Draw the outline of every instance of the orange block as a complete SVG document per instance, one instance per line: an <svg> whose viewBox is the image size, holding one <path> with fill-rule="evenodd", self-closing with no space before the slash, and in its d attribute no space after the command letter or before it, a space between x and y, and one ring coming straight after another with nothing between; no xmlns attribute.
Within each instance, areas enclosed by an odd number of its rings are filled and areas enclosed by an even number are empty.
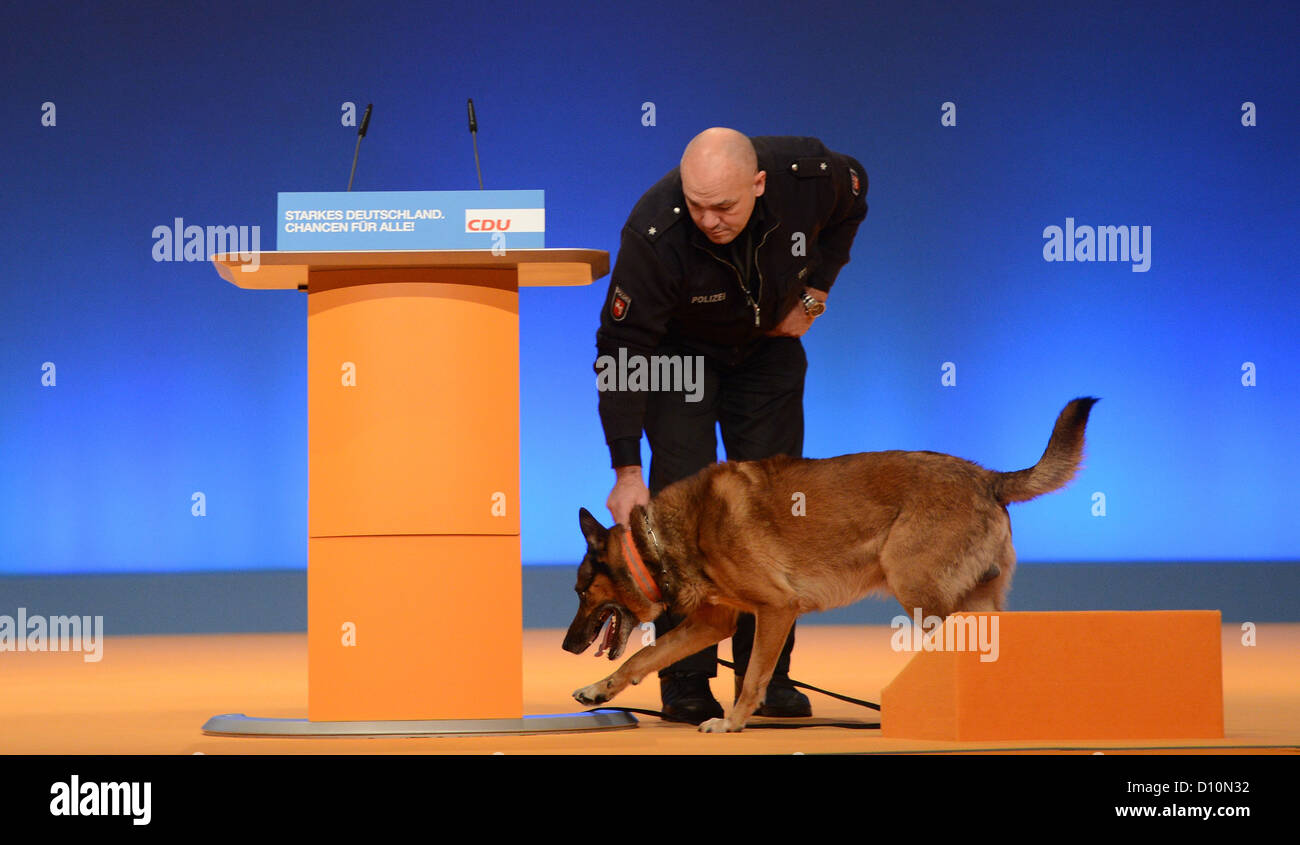
<svg viewBox="0 0 1300 845"><path fill-rule="evenodd" d="M522 595L519 536L440 536L310 537L308 581L308 719L324 721L522 718Z"/></svg>
<svg viewBox="0 0 1300 845"><path fill-rule="evenodd" d="M901 738L949 740L990 740L1223 738L1221 615L1219 611L1168 611L1134 612L1091 611L1087 612L1016 612L953 615L940 641L947 650L920 651L882 692L882 736Z"/></svg>

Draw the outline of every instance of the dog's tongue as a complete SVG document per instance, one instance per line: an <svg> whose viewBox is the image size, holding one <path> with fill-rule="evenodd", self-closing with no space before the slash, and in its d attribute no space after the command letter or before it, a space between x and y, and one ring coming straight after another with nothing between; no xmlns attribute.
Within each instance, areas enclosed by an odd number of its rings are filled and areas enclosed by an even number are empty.
<svg viewBox="0 0 1300 845"><path fill-rule="evenodd" d="M606 616L603 624L597 635L597 649L594 656L598 658L602 656L608 644L607 641L610 636L615 613L611 612Z"/></svg>

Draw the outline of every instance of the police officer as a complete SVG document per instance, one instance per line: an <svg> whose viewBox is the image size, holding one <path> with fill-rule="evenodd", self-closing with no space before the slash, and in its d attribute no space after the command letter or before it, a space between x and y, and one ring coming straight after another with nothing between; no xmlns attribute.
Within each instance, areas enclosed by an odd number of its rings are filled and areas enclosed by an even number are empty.
<svg viewBox="0 0 1300 845"><path fill-rule="evenodd" d="M678 168L667 174L638 200L625 225L597 336L598 355L629 362L636 356L675 356L686 372L700 380L695 389L603 389L599 394L599 412L617 478L607 505L616 522L626 524L633 506L648 503L651 495L717 461L716 427L720 425L728 460L758 460L778 454L802 457L804 377L807 363L800 337L822 313L836 276L849 259L851 244L866 213L867 174L854 158L830 151L814 137L747 137L733 129L708 128L687 145ZM660 671L661 697L667 717L694 723L724 715L708 684L716 674L716 645ZM809 701L789 681L792 628L758 715L811 716ZM752 646L754 617L742 613L733 642L738 692ZM643 429L652 450L648 489L643 480L639 442ZM661 634L679 620L657 621ZM702 374L690 365L703 360Z"/></svg>

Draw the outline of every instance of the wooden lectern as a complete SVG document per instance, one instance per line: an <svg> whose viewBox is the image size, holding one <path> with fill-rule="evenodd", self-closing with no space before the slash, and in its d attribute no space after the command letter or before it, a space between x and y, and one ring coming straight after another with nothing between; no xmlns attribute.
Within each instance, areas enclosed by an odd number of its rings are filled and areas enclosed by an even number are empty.
<svg viewBox="0 0 1300 845"><path fill-rule="evenodd" d="M208 733L254 735L406 735L606 729L636 725L635 719L615 711L525 717L522 711L522 600L520 546L518 288L530 286L586 285L608 273L608 253L599 250L537 249L505 251L263 252L246 265L234 254L213 257L219 275L241 288L306 290L308 302L309 544L308 553L308 719L252 719L239 714L214 717L203 727Z"/></svg>

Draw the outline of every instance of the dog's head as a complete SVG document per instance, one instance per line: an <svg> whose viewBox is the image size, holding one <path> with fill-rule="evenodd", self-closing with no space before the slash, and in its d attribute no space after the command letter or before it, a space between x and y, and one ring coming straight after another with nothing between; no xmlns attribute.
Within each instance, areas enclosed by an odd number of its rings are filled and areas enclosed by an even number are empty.
<svg viewBox="0 0 1300 845"><path fill-rule="evenodd" d="M579 600L579 607L565 637L563 648L575 654L583 653L598 636L604 634L595 656L607 651L610 660L617 659L623 652L630 634L638 621L651 621L666 609L663 603L650 600L636 585L628 571L621 544L610 540L620 532L629 530L623 525L606 530L584 507L579 514L581 529L587 544L587 550L579 568L575 587Z"/></svg>

